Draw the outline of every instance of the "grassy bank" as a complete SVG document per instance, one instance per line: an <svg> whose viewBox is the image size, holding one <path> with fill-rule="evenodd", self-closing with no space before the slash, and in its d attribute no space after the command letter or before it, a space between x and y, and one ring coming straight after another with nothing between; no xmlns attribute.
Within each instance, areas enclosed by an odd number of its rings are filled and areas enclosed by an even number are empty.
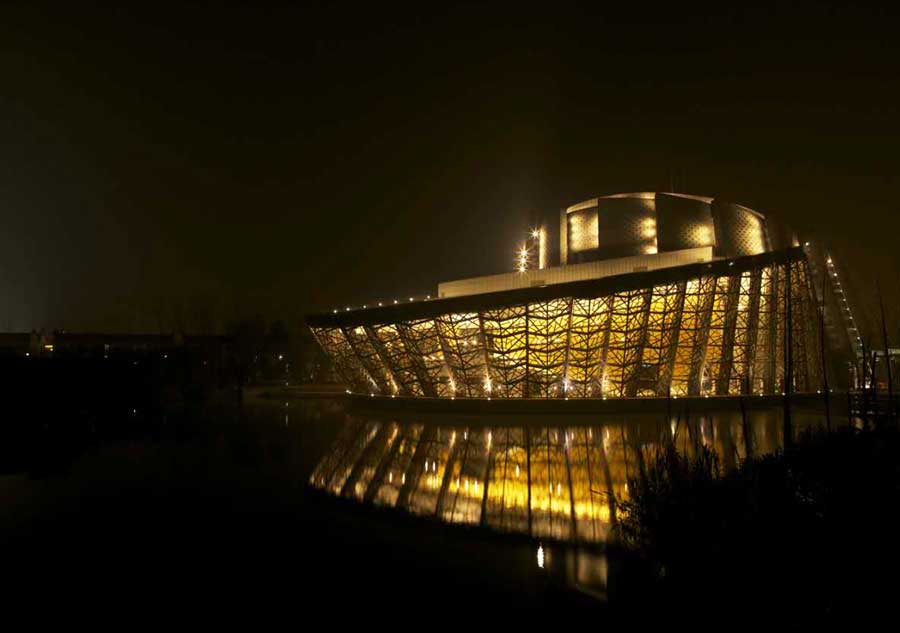
<svg viewBox="0 0 900 633"><path fill-rule="evenodd" d="M656 454L629 482L630 498L618 500L622 511L619 532L633 559L623 595L652 597L676 611L697 609L699 600L702 613L723 612L744 620L788 612L804 617L821 618L839 615L887 613L893 609L894 573L900 560L898 508L900 504L900 434L895 427L863 431L845 428L831 432L819 431L804 433L790 450L746 460L730 473L724 473L715 454L701 447L697 455L686 459L670 446Z"/></svg>

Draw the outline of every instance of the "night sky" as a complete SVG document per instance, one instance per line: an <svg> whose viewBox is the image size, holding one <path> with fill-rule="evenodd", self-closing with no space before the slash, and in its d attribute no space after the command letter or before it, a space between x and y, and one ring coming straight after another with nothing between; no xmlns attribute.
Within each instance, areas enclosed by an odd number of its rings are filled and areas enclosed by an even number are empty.
<svg viewBox="0 0 900 633"><path fill-rule="evenodd" d="M880 276L891 306L900 305L897 202L900 81L896 14L835 4L780 3L742 7L632 4L602 14L549 2L540 10L471 4L450 8L335 5L282 7L249 3L117 8L113 4L44 9L27 4L0 7L0 329L159 330L179 312L193 329L221 329L229 320L255 313L298 321L304 313L433 291L441 280L513 270L514 250L543 212L554 221L560 207L603 193L669 189L725 198L786 219L801 233L826 239L850 269L852 290L868 290Z"/></svg>

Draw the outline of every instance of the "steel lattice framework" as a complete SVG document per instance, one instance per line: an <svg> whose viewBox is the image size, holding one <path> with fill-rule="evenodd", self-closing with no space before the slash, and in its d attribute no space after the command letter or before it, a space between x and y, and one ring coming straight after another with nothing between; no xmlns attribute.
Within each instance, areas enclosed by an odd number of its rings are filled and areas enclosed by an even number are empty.
<svg viewBox="0 0 900 633"><path fill-rule="evenodd" d="M686 266L586 282L440 301L390 310L363 311L309 319L312 331L350 389L356 393L445 398L612 398L755 394L771 394L785 391L786 341L791 340L792 391L807 392L820 388L821 372L816 325L816 301L804 252L798 248L706 264ZM790 337L784 329L791 322Z"/></svg>

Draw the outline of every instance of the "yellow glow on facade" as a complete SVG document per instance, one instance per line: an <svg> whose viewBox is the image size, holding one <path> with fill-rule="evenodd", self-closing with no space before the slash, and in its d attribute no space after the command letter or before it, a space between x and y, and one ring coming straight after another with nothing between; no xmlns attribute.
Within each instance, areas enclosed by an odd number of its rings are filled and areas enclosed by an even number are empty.
<svg viewBox="0 0 900 633"><path fill-rule="evenodd" d="M599 245L599 216L597 210L591 210L573 213L567 215L567 228L568 232L567 243L568 252L574 253L596 249Z"/></svg>
<svg viewBox="0 0 900 633"><path fill-rule="evenodd" d="M538 229L532 231L532 238L537 241L538 260L537 269L544 269L548 267L549 263L549 253L547 239L547 232L545 227L542 226Z"/></svg>
<svg viewBox="0 0 900 633"><path fill-rule="evenodd" d="M796 391L810 393L821 387L817 336L804 316L817 313L809 292L803 290L810 284L805 256L792 259L766 262L729 260L714 270L692 268L692 276L643 287L610 291L594 296L563 296L507 305L489 306L470 312L451 312L363 325L351 314L346 325L313 326L313 333L352 392L401 397L476 398L614 398L721 395L738 395L749 380L751 394L780 394L784 372L785 270L790 267L792 307L797 330L793 335Z"/></svg>
<svg viewBox="0 0 900 633"><path fill-rule="evenodd" d="M712 232L710 228L707 224L696 224L692 230L693 242L696 244L709 245L712 241Z"/></svg>

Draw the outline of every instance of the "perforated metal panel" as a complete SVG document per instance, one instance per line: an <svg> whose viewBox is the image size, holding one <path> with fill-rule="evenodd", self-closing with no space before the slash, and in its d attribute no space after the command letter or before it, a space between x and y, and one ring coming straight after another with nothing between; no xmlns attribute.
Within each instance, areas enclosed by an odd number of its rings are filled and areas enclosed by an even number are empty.
<svg viewBox="0 0 900 633"><path fill-rule="evenodd" d="M616 198L601 198L598 202L598 258L603 259L657 253L655 203L653 198L633 197L618 197Z"/></svg>
<svg viewBox="0 0 900 633"><path fill-rule="evenodd" d="M710 205L704 201L662 193L657 193L656 200L657 243L660 252L693 248L715 245L715 233Z"/></svg>
<svg viewBox="0 0 900 633"><path fill-rule="evenodd" d="M796 234L782 221L778 218L771 218L766 220L766 233L768 240L768 248L772 250L776 250L788 248L799 245Z"/></svg>
<svg viewBox="0 0 900 633"><path fill-rule="evenodd" d="M767 242L766 221L762 216L740 205L714 200L712 206L712 213L715 225L716 243L716 255L726 257L732 257L759 254L767 250Z"/></svg>
<svg viewBox="0 0 900 633"><path fill-rule="evenodd" d="M715 246L715 254L720 257L732 257L750 255L796 246L798 241L789 229L746 207L710 198L683 194L642 192L611 195L584 201L563 210L561 229L566 232L560 241L565 263L570 264Z"/></svg>
<svg viewBox="0 0 900 633"><path fill-rule="evenodd" d="M598 248L598 224L597 207L569 213L567 217L568 243L568 250L570 255L593 250Z"/></svg>

